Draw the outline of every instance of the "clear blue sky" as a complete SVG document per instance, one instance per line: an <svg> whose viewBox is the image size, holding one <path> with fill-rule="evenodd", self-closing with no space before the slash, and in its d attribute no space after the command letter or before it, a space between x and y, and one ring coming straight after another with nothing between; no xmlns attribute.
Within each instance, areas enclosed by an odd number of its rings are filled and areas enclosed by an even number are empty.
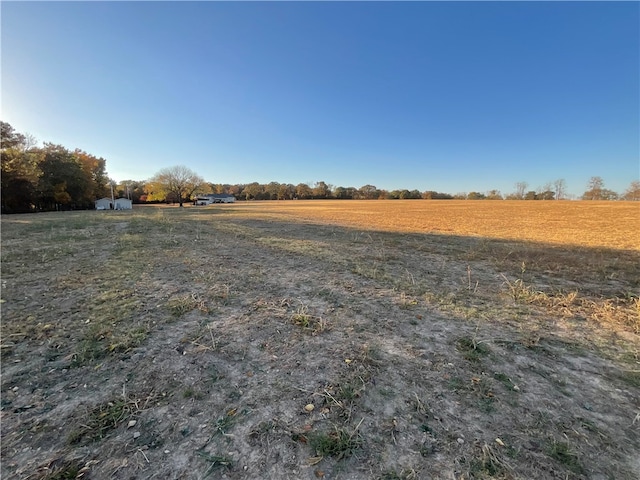
<svg viewBox="0 0 640 480"><path fill-rule="evenodd" d="M486 2L330 3L114 2L30 3L2 1L2 119L42 140L82 149L107 159L107 171L114 180L147 179L161 168L184 164L212 183L325 182L341 187L374 184L377 188L435 190L452 193L498 189L505 193L513 192L515 182L527 181L532 189L559 178L566 179L569 192L581 195L590 176L602 176L606 187L621 192L640 176L640 4L636 2Z"/></svg>

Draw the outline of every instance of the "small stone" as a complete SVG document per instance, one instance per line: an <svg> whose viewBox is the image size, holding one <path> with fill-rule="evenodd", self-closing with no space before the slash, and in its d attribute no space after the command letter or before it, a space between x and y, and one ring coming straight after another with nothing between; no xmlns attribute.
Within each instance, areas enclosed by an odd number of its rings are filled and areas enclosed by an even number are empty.
<svg viewBox="0 0 640 480"><path fill-rule="evenodd" d="M464 444L464 439L462 438L457 438L457 442L461 445Z"/></svg>
<svg viewBox="0 0 640 480"><path fill-rule="evenodd" d="M130 420L128 423L128 428L130 428L136 425L137 423L137 421L135 420Z"/></svg>
<svg viewBox="0 0 640 480"><path fill-rule="evenodd" d="M16 386L12 388L13 393L14 392L17 392L19 389L20 388Z"/></svg>
<svg viewBox="0 0 640 480"><path fill-rule="evenodd" d="M165 455L166 454L169 454L170 452L170 450L164 450Z"/></svg>
<svg viewBox="0 0 640 480"><path fill-rule="evenodd" d="M304 407L305 411L310 412L312 412L313 411L315 407L314 404L310 404L312 403L308 404Z"/></svg>
<svg viewBox="0 0 640 480"><path fill-rule="evenodd" d="M137 431L133 433L133 438L136 439L140 437L141 433L138 431Z"/></svg>

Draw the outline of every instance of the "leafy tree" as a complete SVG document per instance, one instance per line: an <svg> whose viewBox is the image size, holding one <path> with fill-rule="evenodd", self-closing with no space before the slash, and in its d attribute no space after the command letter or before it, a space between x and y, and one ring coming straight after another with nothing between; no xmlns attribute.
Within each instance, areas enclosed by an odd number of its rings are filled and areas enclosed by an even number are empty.
<svg viewBox="0 0 640 480"><path fill-rule="evenodd" d="M176 166L168 168L162 169L151 178L147 184L147 191L150 196L155 198L164 197L165 200L177 201L182 208L184 201L188 201L192 195L202 192L209 187L200 176L185 166Z"/></svg>
<svg viewBox="0 0 640 480"><path fill-rule="evenodd" d="M324 182L325 181L321 181L316 183L312 191L313 198L320 199L325 199L331 197L331 187Z"/></svg>
<svg viewBox="0 0 640 480"><path fill-rule="evenodd" d="M290 200L294 198L295 196L295 188L296 187L291 184L282 184L279 186L278 193L278 200Z"/></svg>
<svg viewBox="0 0 640 480"><path fill-rule="evenodd" d="M487 199L492 200L503 200L502 194L497 190L490 190L487 195Z"/></svg>
<svg viewBox="0 0 640 480"><path fill-rule="evenodd" d="M524 199L527 200L536 200L538 199L538 195L537 194L535 191L531 190L532 191L528 191L524 196Z"/></svg>
<svg viewBox="0 0 640 480"><path fill-rule="evenodd" d="M309 185L304 183L299 183L295 188L295 194L297 198L302 199L307 199L312 198L313 194L313 192L310 186Z"/></svg>
<svg viewBox="0 0 640 480"><path fill-rule="evenodd" d="M632 181L629 187L625 192L622 198L625 200L636 201L640 201L640 181L636 180Z"/></svg>
<svg viewBox="0 0 640 480"><path fill-rule="evenodd" d="M554 200L555 198L555 192L550 190L545 190L536 194L536 200Z"/></svg>
<svg viewBox="0 0 640 480"><path fill-rule="evenodd" d="M277 200L280 188L280 184L279 183L274 181L275 182L270 182L269 184L264 187L264 192L267 200Z"/></svg>
<svg viewBox="0 0 640 480"><path fill-rule="evenodd" d="M341 186L334 188L333 193L334 198L339 199L353 199L356 191L357 190L353 187L344 187Z"/></svg>
<svg viewBox="0 0 640 480"><path fill-rule="evenodd" d="M375 186L368 184L361 187L357 191L357 198L366 199L376 199L380 197L380 192Z"/></svg>
<svg viewBox="0 0 640 480"><path fill-rule="evenodd" d="M467 195L467 199L470 200L481 200L486 199L486 196L484 194L477 192L472 191Z"/></svg>
<svg viewBox="0 0 640 480"><path fill-rule="evenodd" d="M37 185L41 172L39 164L42 158L42 152L34 147L36 142L32 137L16 132L11 125L5 122L0 122L1 138L0 160L1 166L1 195L2 213L22 213L32 211L37 200Z"/></svg>
<svg viewBox="0 0 640 480"><path fill-rule="evenodd" d="M43 150L44 156L40 163L41 173L38 184L38 203L40 208L44 210L78 208L91 208L95 199L92 179L82 167L81 162L75 153L60 145L45 142Z"/></svg>

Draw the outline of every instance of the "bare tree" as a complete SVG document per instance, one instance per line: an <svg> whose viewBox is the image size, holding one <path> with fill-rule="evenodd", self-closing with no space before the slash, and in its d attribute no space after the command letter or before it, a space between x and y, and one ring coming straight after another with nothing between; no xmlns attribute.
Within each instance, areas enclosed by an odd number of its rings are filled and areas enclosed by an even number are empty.
<svg viewBox="0 0 640 480"><path fill-rule="evenodd" d="M152 190L154 196L162 195L166 198L171 197L182 206L184 201L189 199L194 194L200 192L206 185L203 178L185 166L176 166L167 168L161 170L149 180L148 185Z"/></svg>
<svg viewBox="0 0 640 480"><path fill-rule="evenodd" d="M631 183L629 187L625 192L623 199L626 200L636 201L640 201L640 181L636 180Z"/></svg>
<svg viewBox="0 0 640 480"><path fill-rule="evenodd" d="M603 196L604 182L602 178L603 177L595 176L590 178L587 187L587 191L585 191L582 197L585 200L601 200Z"/></svg>
<svg viewBox="0 0 640 480"><path fill-rule="evenodd" d="M566 198L566 181L563 179L558 179L553 182L553 185L555 193L555 199L557 200L561 200Z"/></svg>
<svg viewBox="0 0 640 480"><path fill-rule="evenodd" d="M528 187L528 183L523 181L519 182L518 181L515 185L516 189L515 196L516 199L524 199L527 187Z"/></svg>

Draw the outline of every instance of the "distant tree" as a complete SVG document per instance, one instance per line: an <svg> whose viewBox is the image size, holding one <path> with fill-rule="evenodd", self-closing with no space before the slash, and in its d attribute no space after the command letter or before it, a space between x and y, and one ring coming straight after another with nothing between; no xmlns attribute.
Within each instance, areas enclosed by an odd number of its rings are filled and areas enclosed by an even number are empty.
<svg viewBox="0 0 640 480"><path fill-rule="evenodd" d="M486 196L483 194L478 192L472 191L467 195L467 199L470 200L481 200L486 199Z"/></svg>
<svg viewBox="0 0 640 480"><path fill-rule="evenodd" d="M313 192L311 188L308 184L304 183L299 183L295 188L295 194L298 199L308 199L312 198L313 194Z"/></svg>
<svg viewBox="0 0 640 480"><path fill-rule="evenodd" d="M200 176L185 166L175 166L159 170L147 183L147 188L150 194L156 197L164 197L165 200L170 200L177 201L182 208L184 201L188 201L192 195L199 193L206 187L208 187Z"/></svg>
<svg viewBox="0 0 640 480"><path fill-rule="evenodd" d="M141 203L146 199L142 198L145 197L145 184L143 181L131 180L124 180L117 183L114 188L115 188L114 195L120 197L127 198L131 199L133 203Z"/></svg>
<svg viewBox="0 0 640 480"><path fill-rule="evenodd" d="M640 181L636 180L632 181L629 187L625 192L622 198L625 200L636 201L640 201Z"/></svg>
<svg viewBox="0 0 640 480"><path fill-rule="evenodd" d="M323 181L318 181L315 185L312 191L313 198L320 199L325 199L331 197L331 190L330 186Z"/></svg>
<svg viewBox="0 0 640 480"><path fill-rule="evenodd" d="M340 187L336 187L333 191L333 194L334 198L339 199L353 199L356 191L357 190L353 187L344 187L338 186Z"/></svg>
<svg viewBox="0 0 640 480"><path fill-rule="evenodd" d="M587 190L583 193L582 198L584 200L605 200L604 196L611 191L605 192L604 186L604 182L602 178L598 176L593 176L589 181L587 186Z"/></svg>
<svg viewBox="0 0 640 480"><path fill-rule="evenodd" d="M516 190L513 196L514 199L518 199L521 200L525 198L525 193L528 186L528 183L524 181L520 181L522 182L517 182L515 185Z"/></svg>
<svg viewBox="0 0 640 480"><path fill-rule="evenodd" d="M489 191L486 198L490 200L503 200L502 194L497 190L492 190L490 191Z"/></svg>
<svg viewBox="0 0 640 480"><path fill-rule="evenodd" d="M357 190L357 197L361 199L378 199L380 195L380 191L373 185L368 184L361 187Z"/></svg>
<svg viewBox="0 0 640 480"><path fill-rule="evenodd" d="M538 198L536 191L530 190L532 191L528 191L524 196L524 199L527 200L537 200Z"/></svg>
<svg viewBox="0 0 640 480"><path fill-rule="evenodd" d="M550 190L545 190L536 194L536 200L554 200L555 198L555 192Z"/></svg>
<svg viewBox="0 0 640 480"><path fill-rule="evenodd" d="M455 198L451 195L446 193L442 193L435 191L424 191L422 195L423 200L424 199L452 199Z"/></svg>
<svg viewBox="0 0 640 480"><path fill-rule="evenodd" d="M280 188L280 183L273 181L266 185L265 185L263 189L264 193L264 198L268 200L277 200Z"/></svg>
<svg viewBox="0 0 640 480"><path fill-rule="evenodd" d="M556 201L557 200L562 200L566 198L566 181L563 179L558 179L553 182L553 184L554 192Z"/></svg>
<svg viewBox="0 0 640 480"><path fill-rule="evenodd" d="M245 186L242 193L246 200L259 199L264 190L262 185L257 182L253 182Z"/></svg>

